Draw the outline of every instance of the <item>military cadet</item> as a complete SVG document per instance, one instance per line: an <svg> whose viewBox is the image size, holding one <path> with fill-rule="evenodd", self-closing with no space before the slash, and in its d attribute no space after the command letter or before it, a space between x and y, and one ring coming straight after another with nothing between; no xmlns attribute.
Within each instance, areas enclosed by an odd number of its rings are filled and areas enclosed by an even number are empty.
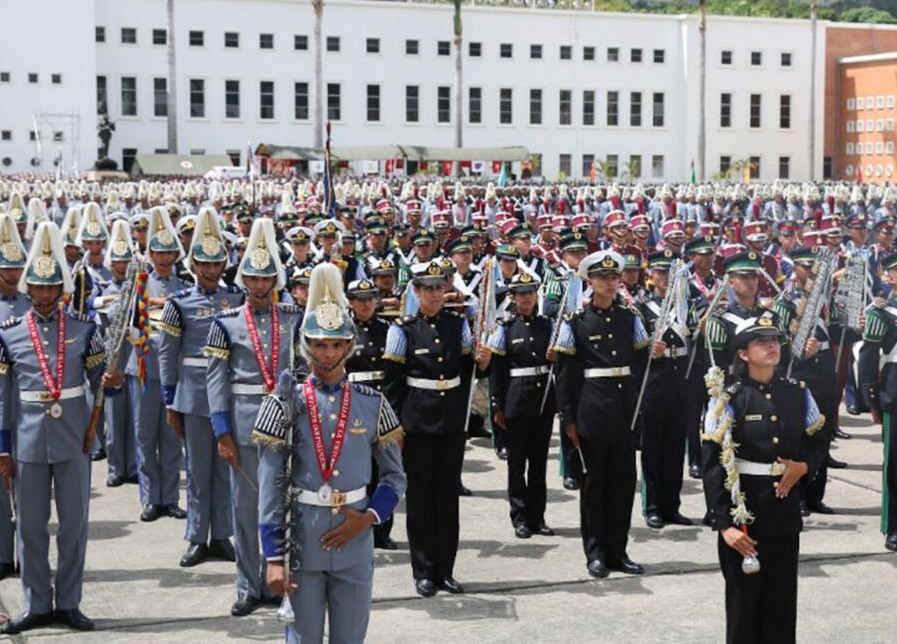
<svg viewBox="0 0 897 644"><path fill-rule="evenodd" d="M288 269L309 267L313 265L312 252L312 242L316 234L310 228L297 226L288 230L286 236L291 252L290 256L284 265Z"/></svg>
<svg viewBox="0 0 897 644"><path fill-rule="evenodd" d="M398 312L400 300L399 295L396 291L396 275L397 271L395 263L388 258L379 260L372 257L366 270L378 290L378 308L382 311Z"/></svg>
<svg viewBox="0 0 897 644"><path fill-rule="evenodd" d="M552 335L552 320L538 313L538 291L541 285L539 278L526 270L514 275L509 285L510 296L514 302L515 314L500 321L486 343L491 355L490 393L494 424L507 430L509 451L508 460L508 493L511 523L517 538L530 538L534 532L544 536L551 536L555 533L545 522L546 497L546 471L548 451L556 408L554 390L549 379L550 367L548 353Z"/></svg>
<svg viewBox="0 0 897 644"><path fill-rule="evenodd" d="M88 318L62 309L60 299L75 288L65 260L60 231L53 222L40 223L18 288L32 299L32 307L24 316L8 319L0 332L0 477L17 480L18 534L22 585L24 592L24 613L3 626L1 633L14 634L55 622L76 630L92 630L95 624L79 610L88 532L88 513L90 490L90 461L83 448L85 441L85 419L91 415L85 391L85 380L94 391L102 382L105 387L122 387L122 372L103 375L104 350L100 332ZM51 490L55 498L59 528L57 538L58 558L55 591L48 557Z"/></svg>
<svg viewBox="0 0 897 644"><path fill-rule="evenodd" d="M179 436L168 424L164 413L158 355L160 339L159 328L156 324L169 297L188 286L174 274L174 264L184 253L165 208L157 207L150 210L150 224L148 230L148 259L153 268L143 284L150 320L144 319L137 313L138 333L144 336L145 358L139 346L133 347L125 371L128 377L128 395L134 410L140 502L144 506L139 518L145 522L156 521L161 515L184 520L186 512L178 505L180 470L182 454Z"/></svg>
<svg viewBox="0 0 897 644"><path fill-rule="evenodd" d="M252 426L264 395L273 391L277 374L290 363L291 348L301 319L302 309L294 305L275 303L273 295L284 287L285 278L277 247L273 222L269 219L256 219L236 279L236 284L246 290L246 302L243 306L219 313L212 322L207 340L206 352L209 357L207 383L210 416L220 455L230 463L231 502L234 519L234 540L237 568L237 600L230 609L233 616L245 616L254 611L262 601L275 601L267 592L264 584L258 534L258 448L251 441Z"/></svg>
<svg viewBox="0 0 897 644"><path fill-rule="evenodd" d="M398 267L397 288L403 292L411 280L412 275L411 270L411 266L415 264L424 264L430 261L434 257L437 248L434 235L431 231L420 229L412 236L411 241L413 249L411 253L406 257L406 261Z"/></svg>
<svg viewBox="0 0 897 644"><path fill-rule="evenodd" d="M184 439L187 476L187 524L185 538L190 544L180 561L181 568L194 566L211 557L235 562L234 551L229 539L233 532L227 461L219 457L210 419L205 377L208 360L202 353L213 318L220 311L238 307L243 303L244 293L236 286L220 287L219 280L227 262L217 214L211 207L203 207L196 218L196 230L186 263L196 277L196 285L174 294L166 302L159 328L162 333L159 349L159 356L163 401L167 408L166 417L168 424Z"/></svg>
<svg viewBox="0 0 897 644"><path fill-rule="evenodd" d="M612 251L599 251L583 259L577 272L578 277L587 278L592 291L592 299L586 307L575 312L563 322L555 349L557 353L557 395L562 427L583 461L585 473L580 495L580 526L589 575L601 578L616 570L630 574L643 574L643 567L631 560L626 551L636 479L635 441L631 426L636 399L632 368L644 363L651 341L637 312L619 303L616 296L624 263L622 256ZM658 342L652 349L652 354L659 358L665 347Z"/></svg>
<svg viewBox="0 0 897 644"><path fill-rule="evenodd" d="M104 263L105 249L109 234L103 221L103 216L97 203L90 203L84 208L76 240L84 250L84 266L89 273L92 281L101 290L112 278L110 269Z"/></svg>
<svg viewBox="0 0 897 644"><path fill-rule="evenodd" d="M705 425L703 452L705 500L716 518L719 563L725 580L726 638L727 643L795 642L799 537L802 526L798 494L794 487L804 475L812 478L825 457L828 438L820 429L824 422L809 391L799 381L774 377L782 348L774 312L762 311L738 324L731 343L736 354L736 380L727 387L721 370L708 387L711 395Z"/></svg>
<svg viewBox="0 0 897 644"><path fill-rule="evenodd" d="M295 267L289 272L288 285L293 303L300 307L304 308L307 302L308 296L308 290L311 272L313 267L309 265L301 268Z"/></svg>
<svg viewBox="0 0 897 644"><path fill-rule="evenodd" d="M75 312L89 315L92 311L92 298L100 292L95 287L90 273L82 262L83 250L77 236L81 226L82 215L84 208L74 207L68 210L61 230L63 237L64 251L74 285L74 291L66 296L67 308Z"/></svg>
<svg viewBox="0 0 897 644"><path fill-rule="evenodd" d="M621 283L619 291L622 301L628 306L632 307L643 298L645 293L640 283L642 267L641 265L642 261L639 255L632 253L628 253L624 256L624 265L621 275Z"/></svg>
<svg viewBox="0 0 897 644"><path fill-rule="evenodd" d="M399 319L389 329L384 357L386 361L386 394L394 409L398 410L405 432L404 447L404 463L409 482L407 497L407 524L413 576L417 593L426 597L434 596L438 587L452 593L463 593L463 587L453 576L459 536L459 485L465 441L464 425L474 342L468 322L462 315L443 309L443 296L449 285L444 268L435 260L414 266L413 289L419 301L418 314ZM477 355L482 361L485 350L477 348Z"/></svg>

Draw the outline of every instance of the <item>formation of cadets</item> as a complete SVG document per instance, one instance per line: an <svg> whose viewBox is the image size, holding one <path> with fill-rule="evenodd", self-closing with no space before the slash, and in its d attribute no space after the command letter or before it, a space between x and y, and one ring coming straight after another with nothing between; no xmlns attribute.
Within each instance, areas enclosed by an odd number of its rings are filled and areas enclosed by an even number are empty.
<svg viewBox="0 0 897 644"><path fill-rule="evenodd" d="M0 576L16 573L12 513L16 514L25 614L3 627L8 634L57 621L79 630L94 626L80 611L90 481L83 443L93 460L107 459L109 487L136 483L140 521L187 520L183 568L214 558L236 562L235 616L247 615L289 589L282 559L305 532L336 542L360 533L365 508L370 511L370 546L394 550L392 509L404 494L413 581L419 595L464 592L453 570L459 541L459 497L471 494L461 480L466 438L488 436L498 458L507 461L509 516L514 537L553 536L546 500L549 443L558 418L563 488L579 491L583 550L590 575L644 572L626 553L640 457L642 515L650 528L693 523L679 511L683 472L706 481L708 508L702 522L722 531L732 523L705 418L710 401L704 375L716 367L733 383L747 331L762 323L777 328L782 357L776 372L810 391L821 457L794 488L800 514L833 512L824 499L827 468L847 467L828 453L829 440L851 438L838 427L838 403L883 423L885 440L882 527L888 549L897 551L897 444L890 419L897 409L897 263L894 244L897 188L801 184L505 187L373 179L337 182L329 205L321 183L294 181L147 181L119 184L25 181L0 183L0 471L11 493L0 495ZM292 442L271 423L278 376L292 370L302 400L291 408L323 410ZM329 575L370 590L363 568L373 551L318 559L306 543L301 570ZM287 520L277 494L293 489L298 503L335 509L329 532L303 525L310 511ZM61 525L56 583L51 585L46 528L52 486ZM339 453L344 432L372 435L369 448L324 466L326 449ZM293 464L294 489L277 479L284 446L308 457ZM310 615L337 595L294 598L296 614ZM337 266L336 285L309 287L318 265ZM314 642L319 614L292 634ZM84 426L92 405L103 410L93 438ZM326 342L351 348L336 360L324 356ZM738 422L762 420L775 430L778 415L745 415ZM833 265L825 285L818 284L822 256ZM184 507L178 494L182 467L188 472ZM339 401L348 389L355 394L351 410ZM745 477L762 466L744 457Z"/></svg>

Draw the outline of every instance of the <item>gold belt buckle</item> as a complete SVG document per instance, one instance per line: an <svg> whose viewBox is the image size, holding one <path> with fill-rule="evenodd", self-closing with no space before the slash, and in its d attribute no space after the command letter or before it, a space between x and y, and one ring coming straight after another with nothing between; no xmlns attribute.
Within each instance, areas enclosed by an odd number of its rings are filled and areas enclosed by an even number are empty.
<svg viewBox="0 0 897 644"><path fill-rule="evenodd" d="M771 472L772 476L779 476L784 474L786 470L786 466L784 463L776 462L771 465Z"/></svg>
<svg viewBox="0 0 897 644"><path fill-rule="evenodd" d="M442 390L446 390L448 387L448 381L442 380L438 380L436 381L437 385L437 390L442 391Z"/></svg>
<svg viewBox="0 0 897 644"><path fill-rule="evenodd" d="M39 398L40 402L49 402L53 400L53 399L52 395L48 392L42 392L39 394Z"/></svg>
<svg viewBox="0 0 897 644"><path fill-rule="evenodd" d="M333 507L338 507L342 506L346 504L346 493L342 492L334 491L331 496L330 505Z"/></svg>

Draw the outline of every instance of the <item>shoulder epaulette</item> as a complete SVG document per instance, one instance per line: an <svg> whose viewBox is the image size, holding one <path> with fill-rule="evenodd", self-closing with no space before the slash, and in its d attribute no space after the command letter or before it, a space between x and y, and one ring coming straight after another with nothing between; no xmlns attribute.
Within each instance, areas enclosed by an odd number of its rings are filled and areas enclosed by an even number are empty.
<svg viewBox="0 0 897 644"><path fill-rule="evenodd" d="M460 312L450 309L443 309L443 312L447 315L453 316L459 318L464 317Z"/></svg>
<svg viewBox="0 0 897 644"><path fill-rule="evenodd" d="M517 318L516 314L511 316L501 318L496 320L497 324L503 326L507 326Z"/></svg>
<svg viewBox="0 0 897 644"><path fill-rule="evenodd" d="M806 387L806 382L802 380L797 379L788 377L784 377L780 379L782 381L796 387L803 389Z"/></svg>
<svg viewBox="0 0 897 644"><path fill-rule="evenodd" d="M278 303L278 307L281 312L291 314L298 314L304 312L304 307L291 303Z"/></svg>
<svg viewBox="0 0 897 644"><path fill-rule="evenodd" d="M185 297L191 293L191 289L183 289L176 292L170 296L170 299L181 299Z"/></svg>
<svg viewBox="0 0 897 644"><path fill-rule="evenodd" d="M395 320L396 324L400 325L413 322L418 317L413 315L407 315L409 316L400 317Z"/></svg>
<svg viewBox="0 0 897 644"><path fill-rule="evenodd" d="M77 321L84 322L92 322L91 318L87 315L77 311L71 310L66 312L70 319Z"/></svg>
<svg viewBox="0 0 897 644"><path fill-rule="evenodd" d="M230 285L226 285L224 291L227 293L239 293L243 292L243 290L237 286L233 284L228 284Z"/></svg>
<svg viewBox="0 0 897 644"><path fill-rule="evenodd" d="M742 389L742 384L740 381L736 381L727 386L725 390L728 395L731 396L737 395Z"/></svg>
<svg viewBox="0 0 897 644"><path fill-rule="evenodd" d="M582 317L584 314L584 309L578 309L568 314L564 314L563 319L567 321L570 321L574 319Z"/></svg>
<svg viewBox="0 0 897 644"><path fill-rule="evenodd" d="M376 397L383 395L379 391L367 385L360 383L352 383L353 391L365 395Z"/></svg>
<svg viewBox="0 0 897 644"><path fill-rule="evenodd" d="M235 317L242 312L242 307L233 308L225 309L216 313L215 317L222 318Z"/></svg>
<svg viewBox="0 0 897 644"><path fill-rule="evenodd" d="M0 324L0 328L4 329L8 329L18 325L22 321L23 317L11 317Z"/></svg>

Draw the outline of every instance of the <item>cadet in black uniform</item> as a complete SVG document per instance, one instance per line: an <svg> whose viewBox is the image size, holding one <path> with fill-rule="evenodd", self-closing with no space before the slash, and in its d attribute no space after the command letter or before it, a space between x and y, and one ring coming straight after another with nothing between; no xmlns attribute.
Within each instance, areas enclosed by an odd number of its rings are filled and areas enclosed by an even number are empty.
<svg viewBox="0 0 897 644"><path fill-rule="evenodd" d="M734 383L725 388L721 371L708 386L710 397L703 439L704 488L707 505L712 509L719 532L718 555L726 586L727 643L795 642L797 610L797 577L799 534L802 528L798 491L793 488L803 476L812 477L824 461L829 437L819 430L825 422L808 390L799 381L773 377L781 352L779 332L773 312L766 311L739 324L732 341L738 363ZM752 569L750 557L759 559L760 571Z"/></svg>

